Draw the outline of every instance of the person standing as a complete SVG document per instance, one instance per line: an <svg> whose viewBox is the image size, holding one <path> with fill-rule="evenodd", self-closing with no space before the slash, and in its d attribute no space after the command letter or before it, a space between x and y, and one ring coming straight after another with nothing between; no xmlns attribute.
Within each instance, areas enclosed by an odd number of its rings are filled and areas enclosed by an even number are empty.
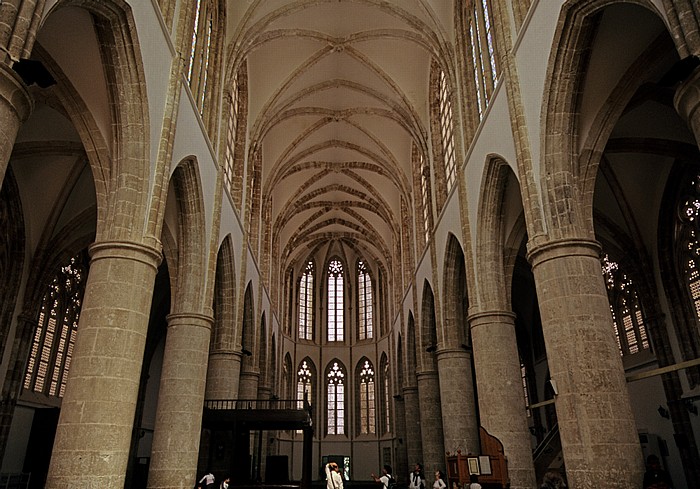
<svg viewBox="0 0 700 489"><path fill-rule="evenodd" d="M326 464L325 468L327 485L327 489L343 489L343 482L342 477L339 472L339 466L334 462Z"/></svg>
<svg viewBox="0 0 700 489"><path fill-rule="evenodd" d="M470 477L470 483L468 487L470 489L482 489L482 487L478 482L478 476L475 474L471 474Z"/></svg>
<svg viewBox="0 0 700 489"><path fill-rule="evenodd" d="M647 469L644 475L643 484L643 489L671 489L672 487L670 476L662 467L658 456L651 454L647 457L646 464L647 462Z"/></svg>
<svg viewBox="0 0 700 489"><path fill-rule="evenodd" d="M229 487L230 479L231 478L227 477L221 482L220 487L220 489L228 489Z"/></svg>
<svg viewBox="0 0 700 489"><path fill-rule="evenodd" d="M201 489L214 489L215 481L215 476L210 472L212 471L207 471L206 475L203 476L200 480L198 486Z"/></svg>
<svg viewBox="0 0 700 489"><path fill-rule="evenodd" d="M373 473L371 473L371 476L375 482L383 484L384 489L392 489L392 487L396 485L392 475L392 468L388 465L384 465L382 471L382 475L380 478Z"/></svg>
<svg viewBox="0 0 700 489"><path fill-rule="evenodd" d="M433 489L445 489L447 486L445 480L444 474L440 471L439 470L435 472L435 481L433 485Z"/></svg>
<svg viewBox="0 0 700 489"><path fill-rule="evenodd" d="M422 468L421 464L416 463L413 470L409 474L409 489L425 489L425 479Z"/></svg>

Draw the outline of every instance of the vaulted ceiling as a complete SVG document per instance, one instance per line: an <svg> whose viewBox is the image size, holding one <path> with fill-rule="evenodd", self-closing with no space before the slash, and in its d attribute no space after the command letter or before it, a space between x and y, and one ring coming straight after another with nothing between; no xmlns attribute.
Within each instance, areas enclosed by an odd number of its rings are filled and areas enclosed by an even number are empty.
<svg viewBox="0 0 700 489"><path fill-rule="evenodd" d="M423 154L428 155L429 114L428 91L431 59L444 57L451 43L452 10L452 1L396 0L269 0L232 2L228 20L233 36L228 40L230 63L238 65L247 60L249 155L261 151L262 206L263 224L271 223L271 237L286 264L302 259L319 243L332 239L344 240L388 267L400 239L402 204L410 208L413 180L411 156L413 142Z"/></svg>

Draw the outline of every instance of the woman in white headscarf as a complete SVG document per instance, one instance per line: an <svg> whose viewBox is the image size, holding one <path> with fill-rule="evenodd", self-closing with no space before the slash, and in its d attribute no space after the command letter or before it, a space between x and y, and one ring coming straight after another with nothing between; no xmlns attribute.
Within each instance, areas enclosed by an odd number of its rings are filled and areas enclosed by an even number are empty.
<svg viewBox="0 0 700 489"><path fill-rule="evenodd" d="M331 462L325 466L325 470L327 479L327 489L343 489L343 483L342 478L339 472L339 467L335 462Z"/></svg>

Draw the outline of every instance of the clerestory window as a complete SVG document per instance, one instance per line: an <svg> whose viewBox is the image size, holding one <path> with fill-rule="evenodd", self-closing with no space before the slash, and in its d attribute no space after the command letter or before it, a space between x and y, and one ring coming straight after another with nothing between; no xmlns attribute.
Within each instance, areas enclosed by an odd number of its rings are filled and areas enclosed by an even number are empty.
<svg viewBox="0 0 700 489"><path fill-rule="evenodd" d="M357 267L358 281L358 304L359 326L359 340L371 339L373 336L373 304L372 283L368 268L365 262L360 260Z"/></svg>
<svg viewBox="0 0 700 489"><path fill-rule="evenodd" d="M312 261L308 261L300 280L299 291L299 315L298 319L299 327L299 339L308 340L313 340L313 315L314 293L314 265Z"/></svg>
<svg viewBox="0 0 700 489"><path fill-rule="evenodd" d="M475 0L465 3L465 15L468 32L468 57L471 61L474 74L477 104L479 115L482 118L492 95L497 77L497 68L492 28L491 0Z"/></svg>
<svg viewBox="0 0 700 489"><path fill-rule="evenodd" d="M340 342L344 341L344 293L343 270L343 263L336 259L330 262L328 266L328 286L327 290L328 294L327 317L327 341L332 342Z"/></svg>
<svg viewBox="0 0 700 489"><path fill-rule="evenodd" d="M454 136L453 121L453 114L451 100L451 90L445 73L441 69L439 77L439 102L440 130L447 188L448 191L452 188L456 180L456 162Z"/></svg>

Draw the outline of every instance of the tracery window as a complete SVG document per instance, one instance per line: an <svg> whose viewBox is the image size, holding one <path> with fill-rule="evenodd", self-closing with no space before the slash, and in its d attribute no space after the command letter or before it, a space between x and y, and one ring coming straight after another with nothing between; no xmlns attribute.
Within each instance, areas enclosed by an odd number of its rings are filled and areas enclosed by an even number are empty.
<svg viewBox="0 0 700 489"><path fill-rule="evenodd" d="M328 314L327 335L328 342L340 342L344 341L344 304L343 267L342 263L337 259L330 262L328 268L328 305L327 310Z"/></svg>
<svg viewBox="0 0 700 489"><path fill-rule="evenodd" d="M359 340L371 339L373 336L373 299L371 278L366 263L360 260L357 267L358 279L358 305L359 327Z"/></svg>
<svg viewBox="0 0 700 489"><path fill-rule="evenodd" d="M312 365L309 359L305 359L301 363L297 372L297 393L298 409L304 409L304 402L305 396L308 403L312 403L313 382Z"/></svg>
<svg viewBox="0 0 700 489"><path fill-rule="evenodd" d="M88 271L88 258L86 252L81 252L64 265L53 278L44 295L39 313L38 321L33 340L23 386L25 389L55 397L63 397L68 373L71 361Z"/></svg>
<svg viewBox="0 0 700 489"><path fill-rule="evenodd" d="M445 73L441 69L439 79L439 101L440 129L447 187L448 191L452 188L456 180L456 161L454 140L453 119L451 100L451 93Z"/></svg>
<svg viewBox="0 0 700 489"><path fill-rule="evenodd" d="M680 255L680 262L682 266L688 291L697 317L700 321L700 203L700 175L696 175L690 183L690 192L685 191L686 196L681 202L679 209L679 223L677 232Z"/></svg>
<svg viewBox="0 0 700 489"><path fill-rule="evenodd" d="M423 153L419 152L419 167L421 170L421 194L423 210L423 216L424 236L426 245L429 241L430 235L430 222L429 215L430 211L429 200L430 196L429 187L430 169L428 165L424 163Z"/></svg>
<svg viewBox="0 0 700 489"><path fill-rule="evenodd" d="M638 353L643 350L649 349L650 344L648 339L642 310L636 288L631 280L620 268L618 263L610 259L607 253L601 259L603 273L608 294L618 347L622 356Z"/></svg>
<svg viewBox="0 0 700 489"><path fill-rule="evenodd" d="M212 55L213 37L213 30L216 20L216 8L214 0L196 0L195 15L190 53L190 57L187 77L198 109L203 113L205 96L207 89L209 66Z"/></svg>
<svg viewBox="0 0 700 489"><path fill-rule="evenodd" d="M390 387L390 377L389 364L385 354L383 354L380 361L380 365L381 385L382 389L381 396L381 416L384 433L391 433L390 407L390 398L391 394Z"/></svg>
<svg viewBox="0 0 700 489"><path fill-rule="evenodd" d="M314 274L314 265L312 261L309 261L300 280L299 291L299 339L308 340L313 340L313 324Z"/></svg>
<svg viewBox="0 0 700 489"><path fill-rule="evenodd" d="M482 118L493 92L497 76L497 69L492 29L491 0L473 0L473 2L465 2L467 25L469 41L468 53L473 65L474 76L477 99L477 105L480 118Z"/></svg>
<svg viewBox="0 0 700 489"><path fill-rule="evenodd" d="M327 382L327 434L345 434L344 425L345 427L345 391L344 387L345 371L338 361L333 361L326 374Z"/></svg>
<svg viewBox="0 0 700 489"><path fill-rule="evenodd" d="M360 403L360 434L373 434L376 432L375 421L375 382L373 366L369 360L365 359L361 367L359 374L359 381L360 393L359 397Z"/></svg>
<svg viewBox="0 0 700 489"><path fill-rule="evenodd" d="M224 163L224 170L225 188L232 194L234 179L234 162L235 144L238 125L240 99L239 74L238 71L233 78L230 95L231 99L230 102L226 136L226 145Z"/></svg>

